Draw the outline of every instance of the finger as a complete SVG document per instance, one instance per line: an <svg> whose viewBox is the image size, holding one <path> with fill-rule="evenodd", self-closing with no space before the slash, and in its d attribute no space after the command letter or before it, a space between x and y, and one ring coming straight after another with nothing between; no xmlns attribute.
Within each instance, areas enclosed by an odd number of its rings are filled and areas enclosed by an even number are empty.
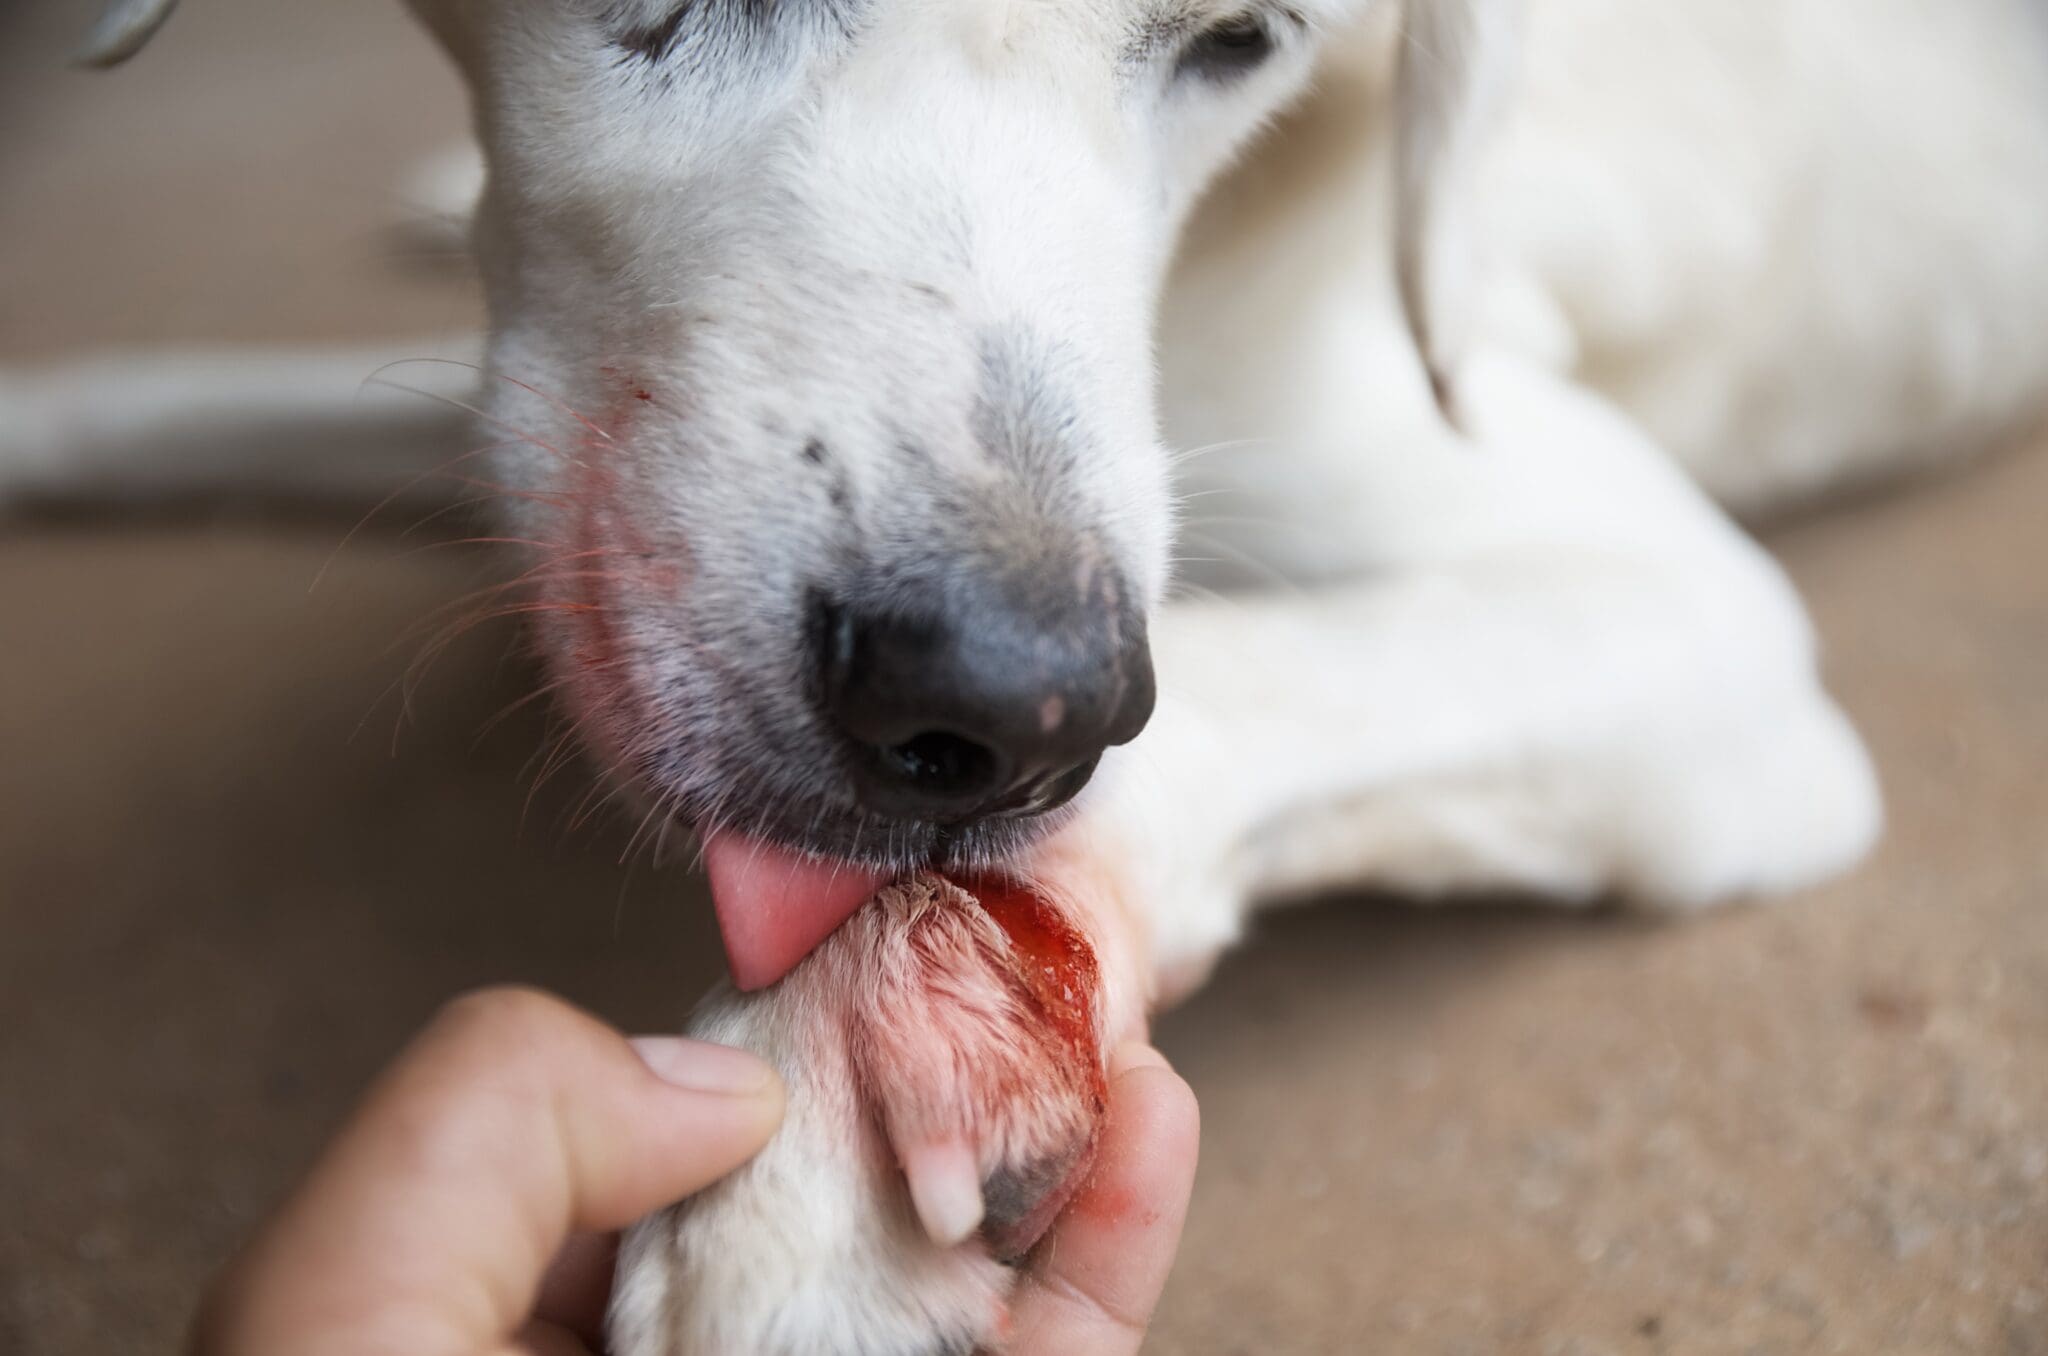
<svg viewBox="0 0 2048 1356"><path fill-rule="evenodd" d="M593 1356L596 1347L574 1333L550 1323L536 1320L523 1327L508 1344L492 1350L488 1356Z"/></svg>
<svg viewBox="0 0 2048 1356"><path fill-rule="evenodd" d="M1157 1052L1141 1045L1122 1049L1112 1069L1109 1111L1095 1172L1035 1254L1012 1309L1014 1338L1004 1349L1019 1356L1122 1356L1137 1352L1177 1250L1195 1174L1200 1118L1193 1092Z"/></svg>
<svg viewBox="0 0 2048 1356"><path fill-rule="evenodd" d="M556 998L525 991L499 989L453 1003L381 1078L306 1180L232 1272L202 1316L198 1345L207 1354L291 1351L311 1356L393 1349L425 1356L498 1348L524 1323L548 1263L572 1232L612 1230L716 1180L759 1150L779 1122L783 1094L771 1070L750 1054L678 1039L632 1042Z"/></svg>
<svg viewBox="0 0 2048 1356"><path fill-rule="evenodd" d="M619 1249L617 1233L580 1233L570 1238L555 1255L541 1280L533 1309L534 1317L563 1326L593 1348L602 1346L602 1330Z"/></svg>

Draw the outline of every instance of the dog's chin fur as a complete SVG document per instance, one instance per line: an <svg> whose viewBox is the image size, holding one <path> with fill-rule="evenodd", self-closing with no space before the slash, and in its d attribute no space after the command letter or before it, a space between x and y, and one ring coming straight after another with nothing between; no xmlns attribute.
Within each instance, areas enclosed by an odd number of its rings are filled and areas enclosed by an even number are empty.
<svg viewBox="0 0 2048 1356"><path fill-rule="evenodd" d="M1087 789L1056 809L961 823L942 823L928 819L891 819L867 813L846 799L816 799L775 789L784 781L778 768L765 768L758 777L735 771L720 777L718 791L691 791L703 782L668 782L661 773L665 760L649 760L637 768L620 768L599 745L595 756L623 781L636 818L661 817L692 836L720 832L744 836L809 856L854 862L894 873L933 871L979 875L1008 867L1063 830L1087 806Z"/></svg>
<svg viewBox="0 0 2048 1356"><path fill-rule="evenodd" d="M1019 861L1081 812L1075 803L1039 814L958 825L876 818L851 809L808 808L800 803L767 799L752 802L742 790L718 800L715 814L709 806L678 805L658 793L641 790L636 798L650 811L659 805L672 823L697 835L714 830L736 833L811 857L846 861L898 874L928 869L969 875L994 872Z"/></svg>
<svg viewBox="0 0 2048 1356"><path fill-rule="evenodd" d="M852 812L807 812L795 807L764 808L756 815L728 801L724 812L716 820L678 816L685 825L700 833L710 827L739 832L812 857L849 861L897 873L928 869L965 874L983 874L1016 863L1075 816L1077 810L1071 806L1033 816L956 825L881 819Z"/></svg>

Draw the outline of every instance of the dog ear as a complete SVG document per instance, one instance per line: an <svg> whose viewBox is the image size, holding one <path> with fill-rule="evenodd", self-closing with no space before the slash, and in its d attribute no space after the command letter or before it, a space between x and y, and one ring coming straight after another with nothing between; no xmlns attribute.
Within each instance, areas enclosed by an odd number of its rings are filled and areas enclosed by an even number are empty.
<svg viewBox="0 0 2048 1356"><path fill-rule="evenodd" d="M1395 94L1396 163L1395 242L1397 283L1406 319L1438 406L1450 423L1459 426L1456 376L1472 317L1475 259L1471 219L1472 177L1482 144L1512 80L1522 21L1522 0L1405 0Z"/></svg>
<svg viewBox="0 0 2048 1356"><path fill-rule="evenodd" d="M107 68L122 63L140 51L166 21L176 6L178 0L107 0L100 18L75 55L76 64L96 68Z"/></svg>

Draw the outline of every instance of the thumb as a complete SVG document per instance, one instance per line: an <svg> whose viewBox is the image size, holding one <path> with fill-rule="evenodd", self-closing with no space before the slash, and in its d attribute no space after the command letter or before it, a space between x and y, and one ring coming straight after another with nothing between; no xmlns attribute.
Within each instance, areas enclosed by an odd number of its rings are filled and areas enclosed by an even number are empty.
<svg viewBox="0 0 2048 1356"><path fill-rule="evenodd" d="M422 1356L462 1356L500 1344L526 1321L548 1262L571 1232L614 1229L717 1180L757 1152L781 1120L782 1090L772 1070L751 1054L676 1037L633 1042L560 1000L530 991L495 989L451 1004L383 1075L303 1184L228 1274L202 1313L194 1347L206 1355L287 1351L317 1356L404 1350Z"/></svg>

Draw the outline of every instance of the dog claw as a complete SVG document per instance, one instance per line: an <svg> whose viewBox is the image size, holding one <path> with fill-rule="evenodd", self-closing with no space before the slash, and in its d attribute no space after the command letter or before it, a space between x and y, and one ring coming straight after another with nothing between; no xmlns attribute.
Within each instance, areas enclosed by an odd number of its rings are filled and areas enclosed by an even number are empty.
<svg viewBox="0 0 2048 1356"><path fill-rule="evenodd" d="M985 1208L976 1158L972 1148L961 1139L904 1147L899 1153L915 1212L932 1241L943 1248L957 1246L972 1236L982 1223Z"/></svg>

